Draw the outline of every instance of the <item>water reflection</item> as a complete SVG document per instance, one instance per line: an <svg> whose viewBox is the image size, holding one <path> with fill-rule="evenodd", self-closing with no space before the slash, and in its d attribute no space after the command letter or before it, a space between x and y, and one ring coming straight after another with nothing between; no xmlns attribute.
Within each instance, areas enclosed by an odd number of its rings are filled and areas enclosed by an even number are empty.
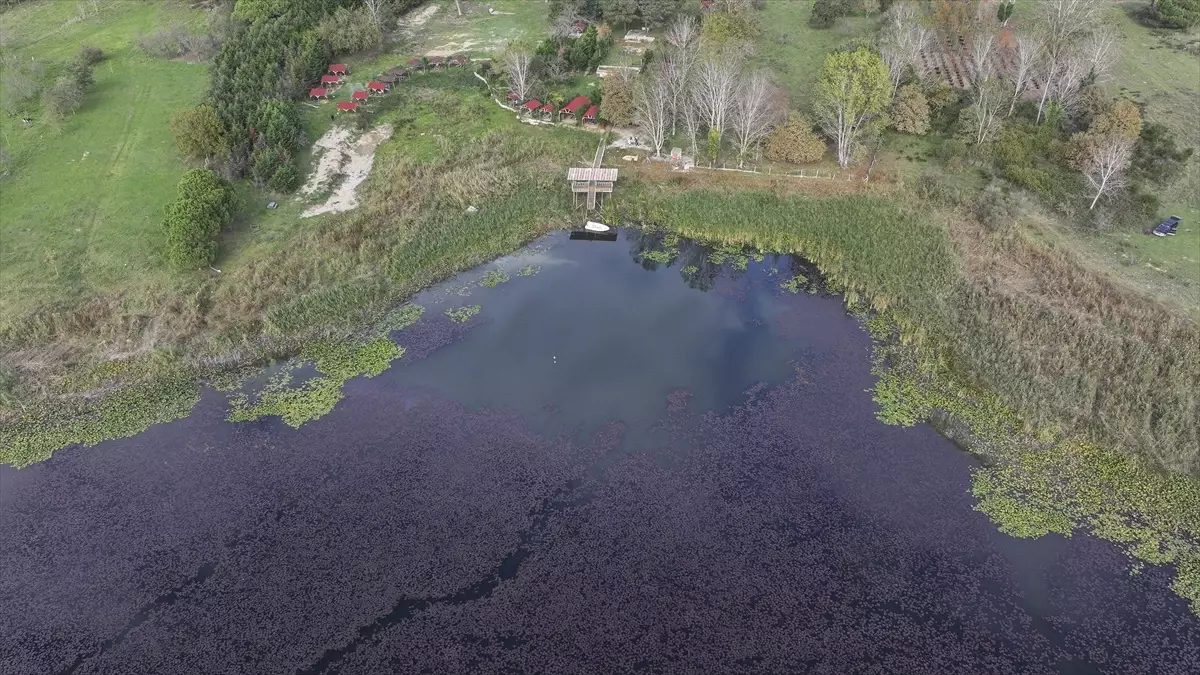
<svg viewBox="0 0 1200 675"><path fill-rule="evenodd" d="M295 431L274 420L228 425L221 396L208 392L193 416L129 439L66 451L20 472L0 467L0 649L7 672L355 673L414 672L912 673L1195 672L1200 665L1200 626L1155 567L1131 577L1117 548L1086 537L1017 540L1001 535L974 506L966 487L973 461L927 427L891 428L874 419L867 336L802 260L667 240L662 233L624 232L616 243L572 241L562 233L497 263L512 279L493 288L479 287L483 268L419 295L426 318L395 336L409 351L399 364L377 378L352 381L334 412ZM481 313L460 326L442 312L479 303Z"/></svg>

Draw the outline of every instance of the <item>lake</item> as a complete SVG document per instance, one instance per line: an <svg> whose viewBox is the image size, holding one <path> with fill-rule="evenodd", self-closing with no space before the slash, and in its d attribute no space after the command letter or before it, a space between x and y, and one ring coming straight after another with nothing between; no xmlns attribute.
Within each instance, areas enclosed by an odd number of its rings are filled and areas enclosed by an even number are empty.
<svg viewBox="0 0 1200 675"><path fill-rule="evenodd" d="M226 395L208 390L190 417L91 448L70 448L23 470L0 468L0 673L813 673L1200 673L1200 621L1170 589L1170 570L1149 566L1134 575L1119 547L1085 536L1020 540L1003 535L974 507L969 478L977 461L927 426L895 428L875 419L869 337L836 296L825 294L811 265L789 257L733 258L684 241L668 265L661 234L627 231L616 242L570 241L564 232L420 294L424 318L393 336L407 354L379 377L351 380L333 413L294 430L275 418L229 424ZM487 289L477 282L491 269L504 269L510 280ZM477 304L481 312L457 324L444 311Z"/></svg>

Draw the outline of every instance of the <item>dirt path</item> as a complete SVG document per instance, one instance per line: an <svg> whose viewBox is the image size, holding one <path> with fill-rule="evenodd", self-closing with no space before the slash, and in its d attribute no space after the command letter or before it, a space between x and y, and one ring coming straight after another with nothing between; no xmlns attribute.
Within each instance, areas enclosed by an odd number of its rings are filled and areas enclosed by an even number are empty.
<svg viewBox="0 0 1200 675"><path fill-rule="evenodd" d="M327 199L322 203L311 206L302 213L302 217L310 217L326 213L333 213L351 210L358 205L357 189L369 174L373 164L375 149L393 134L392 125L381 125L354 140L351 130L340 126L332 128L314 144L314 148L325 149L317 166L301 190L301 195L310 196L324 186L341 179Z"/></svg>

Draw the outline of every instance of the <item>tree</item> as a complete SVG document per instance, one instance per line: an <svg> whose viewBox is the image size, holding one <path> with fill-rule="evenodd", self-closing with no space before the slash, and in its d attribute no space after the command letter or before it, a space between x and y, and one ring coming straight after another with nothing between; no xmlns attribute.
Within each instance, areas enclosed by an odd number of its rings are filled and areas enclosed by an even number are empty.
<svg viewBox="0 0 1200 675"><path fill-rule="evenodd" d="M534 85L534 78L532 72L533 57L527 52L510 48L504 55L504 62L510 90L516 94L522 102L529 98Z"/></svg>
<svg viewBox="0 0 1200 675"><path fill-rule="evenodd" d="M43 92L43 112L50 121L62 121L77 111L82 104L84 92L75 78L68 75L58 77L53 84Z"/></svg>
<svg viewBox="0 0 1200 675"><path fill-rule="evenodd" d="M389 17L389 13L390 7L386 0L362 0L363 5L371 19L378 29L382 32ZM461 7L458 14L461 16Z"/></svg>
<svg viewBox="0 0 1200 675"><path fill-rule="evenodd" d="M673 17L677 15L682 7L684 0L639 0L639 12L642 22L649 26L658 26L663 24Z"/></svg>
<svg viewBox="0 0 1200 675"><path fill-rule="evenodd" d="M660 156L669 122L671 92L669 83L659 75L652 77L639 79L634 89L634 119L639 129L651 142L655 151L655 156Z"/></svg>
<svg viewBox="0 0 1200 675"><path fill-rule="evenodd" d="M628 24L633 22L638 16L638 4L637 0L600 0L600 10L605 20L610 23L617 24Z"/></svg>
<svg viewBox="0 0 1200 675"><path fill-rule="evenodd" d="M685 47L691 44L699 37L700 29L695 17L689 14L679 15L669 26L664 33L664 40L671 46L677 48Z"/></svg>
<svg viewBox="0 0 1200 675"><path fill-rule="evenodd" d="M669 87L671 97L670 103L671 134L675 133L677 121L682 113L682 107L693 83L694 68L698 53L698 49L693 37L691 41L669 47L660 66L659 71Z"/></svg>
<svg viewBox="0 0 1200 675"><path fill-rule="evenodd" d="M681 100L677 111L680 121L690 141L691 151L693 158L697 157L698 149L698 140L701 124L701 118L700 107L693 91L689 91L687 95Z"/></svg>
<svg viewBox="0 0 1200 675"><path fill-rule="evenodd" d="M634 76L628 71L620 71L605 78L603 84L603 97L600 106L600 115L614 125L623 126L631 126L635 120L634 93Z"/></svg>
<svg viewBox="0 0 1200 675"><path fill-rule="evenodd" d="M743 83L737 90L731 112L731 126L738 155L739 168L744 165L745 157L764 140L779 117L776 102L772 100L773 88L765 75L760 72L756 72L743 79Z"/></svg>
<svg viewBox="0 0 1200 675"><path fill-rule="evenodd" d="M202 169L186 172L179 182L177 198L167 206L163 226L166 236L168 258L179 269L193 269L212 264L216 253L216 238L220 231L232 218L234 211L234 198L232 190L212 172Z"/></svg>
<svg viewBox="0 0 1200 675"><path fill-rule="evenodd" d="M302 126L296 108L288 102L276 99L264 101L260 106L255 124L256 132L268 146L289 150L295 148L299 143L303 134Z"/></svg>
<svg viewBox="0 0 1200 675"><path fill-rule="evenodd" d="M1015 11L1015 0L1001 0L997 10L997 18L1001 23L1002 26L1006 26Z"/></svg>
<svg viewBox="0 0 1200 675"><path fill-rule="evenodd" d="M734 47L742 49L758 35L758 27L751 13L747 12L715 12L711 11L705 15L701 27L701 37L705 43L715 48Z"/></svg>
<svg viewBox="0 0 1200 675"><path fill-rule="evenodd" d="M1177 28L1189 28L1200 24L1200 0L1157 0L1154 6L1155 11L1161 22Z"/></svg>
<svg viewBox="0 0 1200 675"><path fill-rule="evenodd" d="M880 42L880 53L889 70L892 97L910 70L919 78L924 75L925 66L920 54L927 48L931 38L930 31L920 24L917 8L909 2L902 2L894 5L888 10L887 19L882 30Z"/></svg>
<svg viewBox="0 0 1200 675"><path fill-rule="evenodd" d="M964 118L960 118L960 123L971 131L968 139L976 145L984 145L992 139L1000 127L1000 114L1008 100L1006 87L997 79L989 79L981 82L973 88L973 101L967 110L969 114Z"/></svg>
<svg viewBox="0 0 1200 675"><path fill-rule="evenodd" d="M317 33L334 53L353 53L379 46L383 38L382 24L378 23L369 5L352 9L340 7L332 14L321 21L317 28Z"/></svg>
<svg viewBox="0 0 1200 675"><path fill-rule="evenodd" d="M945 41L955 41L961 36L969 40L974 32L974 26L978 23L980 4L980 0L935 0L933 7L933 23L937 31Z"/></svg>
<svg viewBox="0 0 1200 675"><path fill-rule="evenodd" d="M1078 41L1093 29L1098 19L1099 9L1096 0L1043 0L1038 5L1035 30L1041 33L1045 54L1043 61L1043 94L1039 102L1037 120L1041 121L1047 101L1054 100L1065 107L1065 100L1078 89L1079 83L1086 72L1076 51Z"/></svg>
<svg viewBox="0 0 1200 675"><path fill-rule="evenodd" d="M987 33L978 33L972 38L971 47L971 74L972 84L976 86L992 77L993 61L995 42L995 37Z"/></svg>
<svg viewBox="0 0 1200 675"><path fill-rule="evenodd" d="M1043 54L1043 45L1036 33L1023 33L1016 36L1014 51L1013 67L1009 72L1010 77L1014 91L1010 104L1008 115L1011 116L1016 105L1026 87L1030 84L1033 74L1037 69Z"/></svg>
<svg viewBox="0 0 1200 675"><path fill-rule="evenodd" d="M193 108L180 110L171 116L170 125L174 136L177 149L182 156L191 159L205 161L222 157L227 152L221 132L220 119L210 104L203 104Z"/></svg>
<svg viewBox="0 0 1200 675"><path fill-rule="evenodd" d="M793 112L783 124L776 127L767 138L764 150L764 156L771 160L797 164L817 162L822 158L827 148L824 140L814 133L811 120Z"/></svg>
<svg viewBox="0 0 1200 675"><path fill-rule="evenodd" d="M890 85L887 67L878 54L864 47L853 50L830 53L826 58L818 79L815 107L820 125L836 145L838 164L843 168L849 166L858 143L873 119L885 110L890 98Z"/></svg>
<svg viewBox="0 0 1200 675"><path fill-rule="evenodd" d="M1098 143L1089 157L1083 172L1085 177L1095 191L1089 210L1093 209L1102 195L1124 187L1126 174L1132 160L1134 141L1118 135L1112 135Z"/></svg>
<svg viewBox="0 0 1200 675"><path fill-rule="evenodd" d="M1083 41L1080 47L1081 57L1090 68L1088 75L1093 82L1104 82L1110 79L1111 72L1120 57L1119 36L1111 27L1102 25L1093 30Z"/></svg>
<svg viewBox="0 0 1200 675"><path fill-rule="evenodd" d="M815 0L810 18L810 25L817 28L827 28L833 25L837 19L850 14L853 10L852 0Z"/></svg>
<svg viewBox="0 0 1200 675"><path fill-rule="evenodd" d="M900 132L918 135L923 135L928 132L930 112L927 98L919 88L911 84L901 86L893 103L891 111L891 119L894 126Z"/></svg>
<svg viewBox="0 0 1200 675"><path fill-rule="evenodd" d="M722 54L714 54L700 62L696 70L694 86L696 101L709 129L716 132L719 141L726 128L728 116L733 103L741 68L739 59L735 58L733 53L728 51Z"/></svg>

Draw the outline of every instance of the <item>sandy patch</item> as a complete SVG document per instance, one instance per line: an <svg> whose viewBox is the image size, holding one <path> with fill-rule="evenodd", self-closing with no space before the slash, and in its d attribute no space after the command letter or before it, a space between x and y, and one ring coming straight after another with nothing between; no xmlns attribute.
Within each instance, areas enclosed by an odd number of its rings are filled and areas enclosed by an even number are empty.
<svg viewBox="0 0 1200 675"><path fill-rule="evenodd" d="M449 56L460 53L469 51L482 45L492 46L492 43L486 43L480 40L465 40L461 42L450 42L426 51L427 56Z"/></svg>
<svg viewBox="0 0 1200 675"><path fill-rule="evenodd" d="M314 148L324 149L317 166L300 192L304 195L310 195L331 181L340 173L344 176L341 182L324 202L310 207L302 213L301 217L310 217L326 213L333 213L351 210L358 205L357 188L368 176L373 164L375 151L381 143L389 138L393 132L392 125L382 125L353 140L351 131L345 127L333 127L314 144Z"/></svg>
<svg viewBox="0 0 1200 675"><path fill-rule="evenodd" d="M425 6L418 10L412 11L400 18L397 22L397 26L402 29L414 29L422 26L439 10L440 6L435 4Z"/></svg>

